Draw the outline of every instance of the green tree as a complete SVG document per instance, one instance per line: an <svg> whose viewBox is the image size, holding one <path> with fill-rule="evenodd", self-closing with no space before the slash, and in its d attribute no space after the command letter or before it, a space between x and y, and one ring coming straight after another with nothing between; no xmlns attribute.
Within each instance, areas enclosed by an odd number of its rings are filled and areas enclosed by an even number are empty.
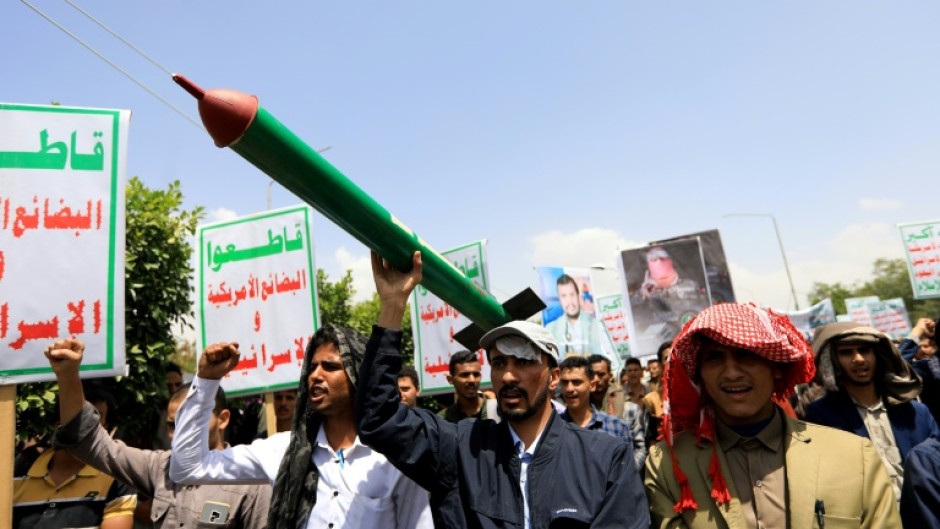
<svg viewBox="0 0 940 529"><path fill-rule="evenodd" d="M125 318L126 359L129 375L105 384L115 396L122 429L122 436L132 442L144 440L154 431L159 413L168 396L165 382L164 363L177 350L172 326L181 323L184 316L192 316L190 295L193 277L191 262L193 249L189 241L203 212L199 207L189 211L182 209L183 195L178 181L173 182L164 190L149 189L135 176L128 183L126 191ZM53 402L57 387L52 383L21 385L17 404L17 435L20 440L49 433L57 417Z"/></svg>
<svg viewBox="0 0 940 529"><path fill-rule="evenodd" d="M317 282L319 309L321 316L321 324L333 324L351 327L368 336L371 332L372 326L377 320L380 307L378 295L374 294L370 300L354 303L353 298L356 292L352 284L351 270L347 270L343 277L339 281L331 282L327 273L321 269L317 269ZM407 310L402 325L403 334L402 351L406 363L412 364L414 348L412 335L410 310Z"/></svg>
<svg viewBox="0 0 940 529"><path fill-rule="evenodd" d="M936 299L926 300L914 300L908 268L903 259L886 259L882 258L876 260L873 265L872 278L866 282L859 281L852 285L844 285L840 283L828 284L816 282L809 293L810 302L815 303L828 297L832 299L835 311L839 314L846 314L846 309L844 299L853 297L876 296L882 299L903 298L913 324L920 318L924 317L935 319L940 315L940 300Z"/></svg>

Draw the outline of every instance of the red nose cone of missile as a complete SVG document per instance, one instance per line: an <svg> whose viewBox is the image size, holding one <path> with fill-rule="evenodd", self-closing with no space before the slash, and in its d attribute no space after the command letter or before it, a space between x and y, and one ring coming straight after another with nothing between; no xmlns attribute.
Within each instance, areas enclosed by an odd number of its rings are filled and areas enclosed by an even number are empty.
<svg viewBox="0 0 940 529"><path fill-rule="evenodd" d="M173 80L198 100L199 113L203 123L214 142L219 147L226 147L231 145L241 138L253 121L259 108L258 97L240 92L226 89L204 90L181 74L173 74Z"/></svg>

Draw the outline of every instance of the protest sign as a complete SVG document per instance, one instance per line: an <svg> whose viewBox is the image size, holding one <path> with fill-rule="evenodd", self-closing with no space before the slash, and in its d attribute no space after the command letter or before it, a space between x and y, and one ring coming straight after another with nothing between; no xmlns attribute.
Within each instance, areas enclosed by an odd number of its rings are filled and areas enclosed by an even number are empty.
<svg viewBox="0 0 940 529"><path fill-rule="evenodd" d="M627 317L622 293L598 297L596 305L598 319L602 322L612 346L612 357L618 358L621 364L631 354L629 321Z"/></svg>
<svg viewBox="0 0 940 529"><path fill-rule="evenodd" d="M872 327L895 338L904 338L912 329L904 301L901 297L887 300L881 300L876 295L856 298L845 298L848 320L867 326Z"/></svg>
<svg viewBox="0 0 940 529"><path fill-rule="evenodd" d="M428 395L453 391L453 387L448 383L446 377L449 373L450 356L465 348L454 340L454 334L472 322L462 314L420 284L412 294L411 307L415 354L415 367L418 372L421 393ZM488 277L485 253L486 240L468 244L442 253L445 259L453 264L462 274L484 290L488 289ZM482 380L485 385L490 385L489 365L481 349L479 354L482 370Z"/></svg>
<svg viewBox="0 0 940 529"><path fill-rule="evenodd" d="M558 344L561 358L571 355L588 356L592 354L603 354L610 357L613 349L602 322L597 319L590 270L586 269L555 267L535 267L539 277L539 294L546 306L542 313L543 324L554 336Z"/></svg>
<svg viewBox="0 0 940 529"><path fill-rule="evenodd" d="M84 378L121 375L126 371L124 350L125 172L129 111L6 104L0 104L0 384L56 380L42 350L57 339L76 337L87 345L80 375Z"/></svg>
<svg viewBox="0 0 940 529"><path fill-rule="evenodd" d="M836 317L831 299L827 298L803 310L797 311L781 311L781 313L786 315L797 329L802 332L805 338L811 342L813 338L813 333L816 328L826 324L836 322Z"/></svg>
<svg viewBox="0 0 940 529"><path fill-rule="evenodd" d="M310 207L298 206L265 212L229 221L200 226L198 230L199 258L197 303L200 349L217 342L238 342L241 353L239 364L223 379L222 386L229 395L247 395L297 387L305 348L319 325Z"/></svg>
<svg viewBox="0 0 940 529"><path fill-rule="evenodd" d="M915 299L926 299L940 297L940 221L932 221L898 225Z"/></svg>

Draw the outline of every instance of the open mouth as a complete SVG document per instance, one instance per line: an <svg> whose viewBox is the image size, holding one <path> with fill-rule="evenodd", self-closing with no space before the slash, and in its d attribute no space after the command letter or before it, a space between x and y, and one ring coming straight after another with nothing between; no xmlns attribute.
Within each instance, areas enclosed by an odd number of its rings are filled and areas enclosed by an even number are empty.
<svg viewBox="0 0 940 529"><path fill-rule="evenodd" d="M327 389L320 387L313 387L310 391L310 401L314 403L319 402L323 400L327 393Z"/></svg>
<svg viewBox="0 0 940 529"><path fill-rule="evenodd" d="M752 386L745 384L738 384L734 385L723 386L721 389L724 394L736 400L743 400L747 398L752 390Z"/></svg>
<svg viewBox="0 0 940 529"><path fill-rule="evenodd" d="M519 404L526 393L525 391L514 387L504 387L499 394L501 402L510 405L514 405Z"/></svg>

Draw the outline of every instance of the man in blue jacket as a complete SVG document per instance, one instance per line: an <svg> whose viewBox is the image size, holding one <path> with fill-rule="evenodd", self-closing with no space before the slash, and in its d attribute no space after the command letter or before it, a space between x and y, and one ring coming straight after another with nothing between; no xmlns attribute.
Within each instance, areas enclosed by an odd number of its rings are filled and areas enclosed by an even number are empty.
<svg viewBox="0 0 940 529"><path fill-rule="evenodd" d="M558 346L550 332L537 324L515 321L488 332L480 341L487 353L501 422L468 419L453 425L425 410L415 410L401 404L396 379L402 365L400 324L411 292L421 280L422 266L420 253L415 253L411 272L398 273L373 252L372 265L381 307L360 371L360 389L356 397L356 414L361 439L386 457L407 476L429 491L436 527L547 529L551 527L642 528L649 527L649 508L634 464L631 444L601 433L583 430L558 418L549 398L559 381Z"/></svg>
<svg viewBox="0 0 940 529"><path fill-rule="evenodd" d="M921 390L921 380L904 360L888 336L875 329L852 322L840 322L826 325L817 330L813 345L816 355L817 377L828 393L806 407L806 421L844 430L871 439L885 466L892 481L896 497L900 497L903 480L903 460L913 447L930 437L940 437L940 429L926 406L915 400Z"/></svg>

